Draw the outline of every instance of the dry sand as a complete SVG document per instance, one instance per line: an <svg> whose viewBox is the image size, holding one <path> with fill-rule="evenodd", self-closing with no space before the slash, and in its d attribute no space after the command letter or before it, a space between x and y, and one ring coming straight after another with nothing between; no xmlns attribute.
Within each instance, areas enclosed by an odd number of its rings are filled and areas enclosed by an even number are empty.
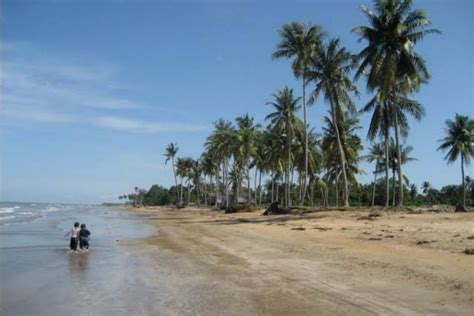
<svg viewBox="0 0 474 316"><path fill-rule="evenodd" d="M408 214L400 212L381 212L381 217L368 217L369 211L330 211L296 215L261 216L262 211L248 213L226 214L214 210L193 208L178 210L159 208L140 209L139 211L157 230L157 234L143 241L128 243L126 247L137 255L146 256L157 262L156 273L167 277L173 284L167 312L180 314L233 315L263 314L282 315L359 315L372 314L395 315L474 315L474 256L462 253L467 248L474 248L474 226L474 213L438 213ZM150 275L149 280L157 277Z"/></svg>

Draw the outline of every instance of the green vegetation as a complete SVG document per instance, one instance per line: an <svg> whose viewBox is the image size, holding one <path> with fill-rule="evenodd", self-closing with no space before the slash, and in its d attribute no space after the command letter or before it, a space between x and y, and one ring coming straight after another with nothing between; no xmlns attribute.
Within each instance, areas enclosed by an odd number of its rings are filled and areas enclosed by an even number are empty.
<svg viewBox="0 0 474 316"><path fill-rule="evenodd" d="M411 0L374 0L373 9L363 6L362 11L368 20L368 26L360 26L353 29L365 46L361 51L354 55L343 46L339 39L330 38L320 25L295 22L283 25L279 32L279 39L272 57L292 59L291 68L294 76L302 82L302 97L298 96L288 86L276 91L269 99L270 112L265 119L266 127L256 123L249 113L236 118L234 122L218 119L205 142L203 154L196 160L190 157L176 157L179 147L171 142L165 151L166 162L171 161L175 185L168 190L155 184L149 191L135 188L135 192L125 197L134 205L161 205L172 203L181 206L192 203L224 208L233 211L276 202L287 208L298 206L393 206L433 204L473 205L474 197L473 181L464 175L464 168L474 156L474 122L466 116L456 115L455 121L447 121L447 136L442 140L439 149L448 151L446 158L450 164L461 157L462 185L448 185L436 191L427 181L421 185L422 194L403 172L404 165L416 159L411 156L412 147L405 144L409 134L409 117L420 121L425 115L424 106L412 98L431 78L425 62L415 48L427 35L441 33L428 27L432 24L424 10L413 9ZM321 99L328 105L328 113L322 119L322 134L318 135L308 122L307 105L313 105ZM366 155L362 155L363 149L362 140L357 134L360 129L359 116L367 113L371 114L367 137L372 143ZM369 92L373 94L369 102L358 111L353 97L360 95L353 80L365 80ZM374 164L372 184L360 184L356 178L364 172L359 165L362 159ZM303 109L303 121L299 116L299 109ZM305 92L309 88L311 92L308 99Z"/></svg>

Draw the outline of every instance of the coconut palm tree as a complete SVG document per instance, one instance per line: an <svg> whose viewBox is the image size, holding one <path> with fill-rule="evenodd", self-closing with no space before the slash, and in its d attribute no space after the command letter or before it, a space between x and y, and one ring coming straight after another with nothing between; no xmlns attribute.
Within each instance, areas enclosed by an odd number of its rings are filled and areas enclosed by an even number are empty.
<svg viewBox="0 0 474 316"><path fill-rule="evenodd" d="M323 120L325 124L323 127L323 136L321 144L324 164L327 171L325 177L328 183L335 183L336 187L336 204L338 207L339 195L339 184L343 176L343 169L340 159L336 159L340 156L338 142L337 132L338 130L345 158L345 162L344 166L346 175L349 183L357 184L356 175L363 172L357 167L360 159L359 153L363 148L361 140L355 133L360 127L358 119L349 115L349 113L345 114L343 119L337 121L338 128L336 129L331 118L333 114L329 113L329 116L325 116Z"/></svg>
<svg viewBox="0 0 474 316"><path fill-rule="evenodd" d="M167 147L166 146L166 151L164 155L166 157L165 164L170 160L171 160L172 166L173 175L176 189L177 189L178 185L177 183L176 168L175 164L174 159L179 149L179 147L174 143L169 143ZM176 190L176 195L177 193L176 200L178 200L178 191Z"/></svg>
<svg viewBox="0 0 474 316"><path fill-rule="evenodd" d="M410 197L412 201L412 203L416 201L415 200L418 194L418 189L416 185L415 184L411 184L410 187Z"/></svg>
<svg viewBox="0 0 474 316"><path fill-rule="evenodd" d="M228 180L227 180L229 169L229 163L234 150L235 138L235 131L231 123L222 119L220 119L214 123L214 130L208 137L205 144L206 150L213 158L221 164L222 180L224 191L226 207L229 207L229 199ZM218 175L216 178L216 185L219 186L218 179Z"/></svg>
<svg viewBox="0 0 474 316"><path fill-rule="evenodd" d="M398 155L398 150L399 146L397 146L396 142L391 137L390 144L389 155L390 159L389 166L392 172L392 206L396 206L396 193L395 176L399 163L399 158L402 166L411 161L417 160L414 158L409 156L413 150L413 146L400 146L400 155ZM408 184L408 179L404 174L404 182Z"/></svg>
<svg viewBox="0 0 474 316"><path fill-rule="evenodd" d="M254 124L254 118L247 114L236 118L237 126L238 128L236 132L234 153L237 159L242 159L245 170L247 182L247 202L250 202L251 193L250 190L250 168L251 158L256 156L257 143L257 132L260 127L260 124Z"/></svg>
<svg viewBox="0 0 474 316"><path fill-rule="evenodd" d="M265 119L270 121L270 126L278 133L280 133L286 137L286 146L287 154L285 188L285 207L289 207L291 205L290 196L290 189L289 185L290 179L291 153L291 145L295 126L300 122L296 114L300 107L299 103L301 98L293 96L293 90L287 87L278 91L273 95L274 101L266 103L274 107L275 111L267 115Z"/></svg>
<svg viewBox="0 0 474 316"><path fill-rule="evenodd" d="M303 181L304 185L301 203L305 199L307 187L308 161L309 150L308 143L306 100L306 88L310 59L314 52L320 49L324 35L325 35L320 25L313 25L300 22L293 22L283 26L279 32L281 40L277 44L277 50L272 54L273 58L293 58L292 68L295 77L302 80L302 87L303 115L305 142L304 179Z"/></svg>
<svg viewBox="0 0 474 316"><path fill-rule="evenodd" d="M368 7L362 5L362 10L369 20L370 26L357 26L353 31L359 35L359 41L367 40L368 44L356 57L360 64L355 76L356 79L363 75L367 76L367 87L371 90L377 90L383 101L390 100L392 105L395 109L399 106L397 96L398 84L401 80L405 80L413 87L418 87L422 82L426 82L430 76L424 60L414 49L414 46L429 34L440 32L435 29L427 29L431 24L425 11L417 9L412 11L412 0L374 0L374 11ZM401 162L400 142L398 142L397 150L398 162L397 166L399 179L399 206L403 206L403 176ZM393 118L393 124L397 139L400 126L399 118L396 114Z"/></svg>
<svg viewBox="0 0 474 316"><path fill-rule="evenodd" d="M449 164L455 162L460 156L461 158L462 192L462 206L465 207L466 195L465 184L464 165L469 165L471 160L474 156L474 120L466 116L460 115L456 113L454 120L447 120L445 131L447 135L439 141L441 143L437 150L448 151L445 158Z"/></svg>
<svg viewBox="0 0 474 316"><path fill-rule="evenodd" d="M339 39L333 39L313 56L311 60L309 75L309 79L315 83L315 87L308 101L312 105L320 94L324 94L325 100L329 103L332 116L333 125L338 126L337 122L344 119L345 111L355 112L355 105L352 100L350 94L353 93L358 94L357 89L349 77L349 73L354 66L351 54L344 48L339 46ZM343 179L344 206L349 207L348 183L345 164L346 160L341 140L339 128L335 129L336 134Z"/></svg>
<svg viewBox="0 0 474 316"><path fill-rule="evenodd" d="M375 161L374 179L373 186L372 199L371 206L375 206L375 193L377 178L378 173L380 172L382 161L384 160L385 154L384 145L381 143L373 143L371 147L369 149L369 154L363 157L366 160L371 163Z"/></svg>
<svg viewBox="0 0 474 316"><path fill-rule="evenodd" d="M432 188L431 184L427 181L424 181L422 184L422 190L423 194L427 195Z"/></svg>

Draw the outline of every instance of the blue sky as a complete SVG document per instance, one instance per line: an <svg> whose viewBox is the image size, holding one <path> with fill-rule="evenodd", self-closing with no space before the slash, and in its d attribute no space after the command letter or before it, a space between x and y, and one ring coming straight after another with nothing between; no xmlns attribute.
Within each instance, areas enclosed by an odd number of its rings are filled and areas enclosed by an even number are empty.
<svg viewBox="0 0 474 316"><path fill-rule="evenodd" d="M198 156L214 121L221 117L230 120L248 112L261 122L270 109L265 104L276 90L288 85L300 93L300 84L293 78L288 61L271 59L280 26L293 20L320 23L331 37L340 37L343 44L355 53L363 47L350 29L367 23L359 9L360 4L371 4L371 0L295 1L15 1L3 0L1 4L1 72L0 121L1 178L0 201L91 202L113 201L117 195L130 192L134 186L147 187L154 183L172 184L172 175L162 156L167 142L178 142L179 155ZM467 0L419 0L414 6L427 9L434 24L444 34L428 38L416 48L426 59L433 78L415 97L425 105L428 114L421 123L413 122L407 143L415 147L413 154L418 160L407 165L406 171L411 181L418 184L427 179L435 186L459 182L460 165L446 166L442 153L436 151L437 140L442 137L444 121L456 112L474 116L473 56L474 2ZM309 111L309 122L319 130L328 105L320 99ZM369 97L361 81L362 98L355 100L360 108ZM363 128L359 135L365 139L369 114L361 117ZM360 181L369 181L373 167L363 163L367 173ZM472 175L472 166L467 171Z"/></svg>

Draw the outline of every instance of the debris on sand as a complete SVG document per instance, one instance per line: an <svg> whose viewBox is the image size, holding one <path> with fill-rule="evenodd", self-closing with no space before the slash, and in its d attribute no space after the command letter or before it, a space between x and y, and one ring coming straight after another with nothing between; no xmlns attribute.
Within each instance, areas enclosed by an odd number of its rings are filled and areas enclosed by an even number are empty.
<svg viewBox="0 0 474 316"><path fill-rule="evenodd" d="M332 230L332 228L328 227L313 226L312 228L315 229L322 231Z"/></svg>
<svg viewBox="0 0 474 316"><path fill-rule="evenodd" d="M235 220L241 223L248 223L252 221L246 218L238 218Z"/></svg>
<svg viewBox="0 0 474 316"><path fill-rule="evenodd" d="M274 202L270 204L270 205L265 211L262 215L266 216L269 215L275 215L290 214L292 210L280 208L278 205L278 202Z"/></svg>
<svg viewBox="0 0 474 316"><path fill-rule="evenodd" d="M367 240L374 241L382 240L382 238L376 237L372 237Z"/></svg>
<svg viewBox="0 0 474 316"><path fill-rule="evenodd" d="M468 255L474 255L474 248L466 248L464 251L465 254Z"/></svg>
<svg viewBox="0 0 474 316"><path fill-rule="evenodd" d="M291 228L291 230L303 231L306 229L303 227L294 227L296 228Z"/></svg>
<svg viewBox="0 0 474 316"><path fill-rule="evenodd" d="M472 236L468 236L467 239L472 240L474 240L474 235L470 235ZM459 237L459 234L458 235Z"/></svg>
<svg viewBox="0 0 474 316"><path fill-rule="evenodd" d="M425 240L419 240L421 241L417 241L416 244L419 245L432 243L437 242L437 240L433 240L429 241Z"/></svg>
<svg viewBox="0 0 474 316"><path fill-rule="evenodd" d="M370 215L366 216L361 216L356 219L357 220L365 220L374 221L375 219L375 218L370 216Z"/></svg>

